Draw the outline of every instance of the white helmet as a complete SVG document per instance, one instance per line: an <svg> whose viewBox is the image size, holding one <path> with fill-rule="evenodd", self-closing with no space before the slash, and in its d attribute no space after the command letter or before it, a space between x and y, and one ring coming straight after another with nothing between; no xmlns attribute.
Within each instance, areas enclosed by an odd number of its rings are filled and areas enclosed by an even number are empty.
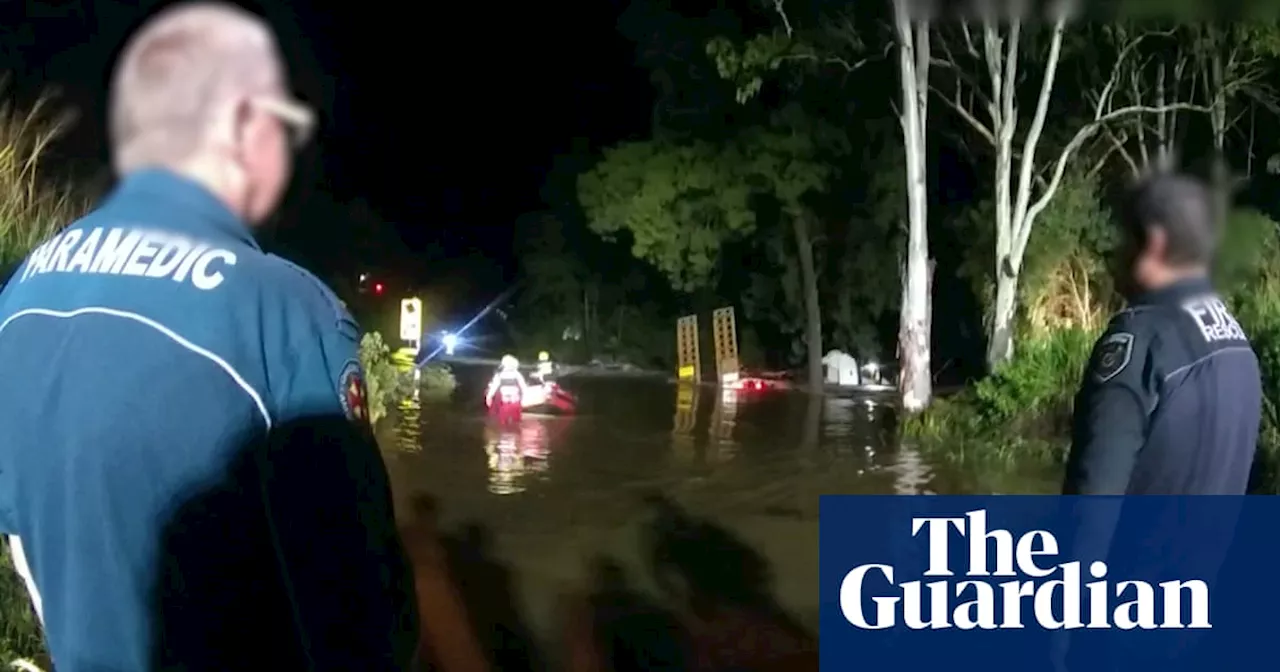
<svg viewBox="0 0 1280 672"><path fill-rule="evenodd" d="M507 354L502 357L500 367L504 370L516 370L519 366L518 360L512 355Z"/></svg>

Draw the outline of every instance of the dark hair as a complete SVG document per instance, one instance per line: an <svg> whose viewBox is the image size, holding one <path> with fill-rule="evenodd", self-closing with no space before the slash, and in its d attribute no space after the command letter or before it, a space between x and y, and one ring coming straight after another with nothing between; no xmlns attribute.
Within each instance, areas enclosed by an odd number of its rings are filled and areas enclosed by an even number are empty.
<svg viewBox="0 0 1280 672"><path fill-rule="evenodd" d="M1164 231L1167 241L1165 260L1171 264L1188 265L1210 264L1218 242L1218 232L1211 193L1206 184L1193 177L1177 174L1159 174L1147 178L1130 188L1125 197L1121 215L1121 225L1125 234L1141 245L1146 245L1148 231L1154 227Z"/></svg>

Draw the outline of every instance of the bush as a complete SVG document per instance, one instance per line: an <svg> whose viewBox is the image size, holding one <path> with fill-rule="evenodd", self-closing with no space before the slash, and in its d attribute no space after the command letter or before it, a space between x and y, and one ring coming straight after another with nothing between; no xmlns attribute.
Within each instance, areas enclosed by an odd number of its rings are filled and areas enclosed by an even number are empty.
<svg viewBox="0 0 1280 672"><path fill-rule="evenodd" d="M1263 214L1253 210L1242 209L1232 212L1224 238L1220 264L1216 270L1217 281L1249 337L1257 355L1262 376L1263 413L1257 457L1250 490L1257 493L1280 494L1280 409L1277 405L1280 401L1280 225Z"/></svg>
<svg viewBox="0 0 1280 672"><path fill-rule="evenodd" d="M1044 338L1020 342L1015 358L969 389L951 398L939 400L925 412L907 421L903 431L920 441L922 448L954 460L974 460L1007 462L1029 460L1040 462L1061 461L1064 457L1074 394L1098 333L1081 329L1064 329L1048 333Z"/></svg>
<svg viewBox="0 0 1280 672"><path fill-rule="evenodd" d="M443 364L430 363L421 367L421 373L418 385L421 391L437 395L451 394L457 385L456 380L450 368Z"/></svg>
<svg viewBox="0 0 1280 672"><path fill-rule="evenodd" d="M379 332L373 331L365 334L362 338L359 351L362 366L365 372L367 400L371 423L375 424L387 415L388 409L398 405L399 401L411 395L415 387L412 369L407 366L398 366L391 350ZM421 367L416 385L419 390L431 394L449 394L456 386L456 380L447 365L431 363Z"/></svg>
<svg viewBox="0 0 1280 672"><path fill-rule="evenodd" d="M361 339L359 351L362 366L365 374L366 392L370 423L375 424L385 416L389 407L403 395L403 376L393 363L391 350L379 332L367 332Z"/></svg>

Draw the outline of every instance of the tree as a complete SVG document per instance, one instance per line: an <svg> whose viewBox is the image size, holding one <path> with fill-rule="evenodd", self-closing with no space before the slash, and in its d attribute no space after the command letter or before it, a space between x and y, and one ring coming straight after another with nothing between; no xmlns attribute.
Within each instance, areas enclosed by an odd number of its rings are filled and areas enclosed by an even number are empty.
<svg viewBox="0 0 1280 672"><path fill-rule="evenodd" d="M930 54L930 30L928 17L912 17L908 7L909 0L893 0L895 40L898 48L901 103L899 109L905 155L908 226L907 246L903 272L899 339L900 387L903 409L909 413L919 412L927 406L932 397L931 344L931 287L933 264L928 255L927 170L926 130L928 109Z"/></svg>
<svg viewBox="0 0 1280 672"><path fill-rule="evenodd" d="M600 163L578 178L578 196L590 229L610 240L624 233L630 234L632 254L655 265L678 291L691 292L712 286L717 276L720 254L726 242L752 233L756 220L750 205L751 188L737 177L737 167L747 162L733 147L703 142L678 143L663 141L624 143L606 150Z"/></svg>
<svg viewBox="0 0 1280 672"><path fill-rule="evenodd" d="M808 119L793 107L769 127L749 129L727 143L649 141L623 145L606 151L604 160L579 180L579 195L591 229L609 238L625 231L631 235L633 255L656 265L680 291L690 292L713 287L719 276L721 255L725 245L765 228L765 240L788 247L799 270L811 386L821 387L822 325L817 266L814 254L816 218L808 200L825 190L836 171L822 156L825 150L840 147L841 133Z"/></svg>
<svg viewBox="0 0 1280 672"><path fill-rule="evenodd" d="M770 201L790 243L778 245L775 249L784 255L791 250L799 272L798 277L803 309L809 383L812 391L821 392L823 378L823 337L822 314L815 247L826 240L809 199L825 191L836 173L835 165L823 155L842 154L848 151L847 137L839 131L806 116L796 107L789 107L769 129L754 129L744 135L745 153L753 159L744 167L746 179L756 187L757 193Z"/></svg>
<svg viewBox="0 0 1280 672"><path fill-rule="evenodd" d="M899 334L900 390L903 409L911 414L925 409L932 397L931 346L931 280L933 263L928 254L927 165L926 138L930 57L929 17L912 15L908 0L891 0L893 36L887 47L897 46L900 93L897 109L905 152L907 241L901 271L902 287ZM750 40L739 50L723 38L708 44L708 53L714 57L723 76L739 83L739 101L751 99L763 86L763 73L793 61L818 68L835 69L848 76L888 52L868 52L855 26L851 9L822 18L819 28L800 38L781 0L772 0L772 6L782 29Z"/></svg>
<svg viewBox="0 0 1280 672"><path fill-rule="evenodd" d="M595 283L582 257L571 250L564 221L547 211L525 215L517 222L517 238L520 251L520 274L523 286L515 319L522 336L528 336L540 343L553 342L563 339L566 331L583 336L588 331L589 301Z"/></svg>
<svg viewBox="0 0 1280 672"><path fill-rule="evenodd" d="M900 322L901 283L899 250L903 249L907 234L907 212L906 183L902 178L906 159L897 123L888 120L866 126L857 143L862 149L860 165L878 167L867 175L861 189L851 192L858 195L855 206L839 236L839 247L835 238L828 246L828 271L837 281L823 283L830 295L824 304L830 307L828 321L837 347L853 353L861 360L882 358L892 354L879 347L880 328L895 311Z"/></svg>
<svg viewBox="0 0 1280 672"><path fill-rule="evenodd" d="M1212 173L1222 208L1232 187L1226 157L1227 134L1248 114L1251 124L1258 108L1274 111L1280 109L1280 99L1267 80L1274 70L1271 59L1280 53L1280 28L1274 20L1243 23L1201 23L1156 29L1150 24L1115 24L1098 27L1089 38L1094 48L1099 38L1118 47L1136 42L1135 37L1145 40L1113 96L1127 105L1144 105L1165 111L1121 119L1103 130L1109 142L1135 177L1153 169L1175 169L1178 159L1177 147L1188 126L1181 118L1188 113L1203 114L1208 119L1214 152ZM1246 174L1251 173L1252 147L1246 153ZM1179 107L1169 108L1168 103L1180 103ZM1244 100L1243 109L1235 103Z"/></svg>
<svg viewBox="0 0 1280 672"><path fill-rule="evenodd" d="M952 49L948 41L940 40L945 57L937 62L954 76L955 86L949 91L938 90L940 99L994 148L995 294L989 330L987 361L992 369L1012 357L1019 280L1030 235L1038 218L1056 194L1070 161L1082 147L1110 122L1140 114L1153 114L1192 106L1177 102L1156 106L1137 104L1115 106L1115 96L1137 47L1147 34L1133 36L1119 48L1109 76L1092 95L1092 118L1084 122L1051 162L1047 178L1036 158L1050 109L1071 8L1061 4L1051 23L1045 55L1038 59L1045 65L1030 125L1018 143L1020 65L1023 58L1023 20L1014 16L1003 21L990 14L983 16L979 45L968 23L960 23L959 36L960 49ZM989 88L986 92L959 59L963 54L984 66Z"/></svg>
<svg viewBox="0 0 1280 672"><path fill-rule="evenodd" d="M1246 97L1273 110L1280 109L1275 92L1266 81L1273 72L1267 60L1280 53L1280 31L1274 19L1270 21L1242 23L1207 22L1191 27L1191 55L1201 86L1210 121L1214 150L1211 176L1215 191L1217 214L1225 222L1227 218L1233 187L1225 149L1227 131L1236 126L1239 116L1232 117L1232 105L1238 98Z"/></svg>

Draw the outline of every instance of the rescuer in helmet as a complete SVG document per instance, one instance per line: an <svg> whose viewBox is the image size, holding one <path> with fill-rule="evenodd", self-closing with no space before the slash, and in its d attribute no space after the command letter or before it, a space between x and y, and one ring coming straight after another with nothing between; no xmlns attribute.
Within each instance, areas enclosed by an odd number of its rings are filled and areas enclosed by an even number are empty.
<svg viewBox="0 0 1280 672"><path fill-rule="evenodd" d="M486 402L491 414L504 422L520 420L523 399L528 385L519 370L519 361L513 356L509 354L502 357L499 368L489 383L486 395Z"/></svg>
<svg viewBox="0 0 1280 672"><path fill-rule="evenodd" d="M550 381L554 373L554 365L547 351L541 351L538 356L538 365L534 375L537 383L542 384Z"/></svg>

